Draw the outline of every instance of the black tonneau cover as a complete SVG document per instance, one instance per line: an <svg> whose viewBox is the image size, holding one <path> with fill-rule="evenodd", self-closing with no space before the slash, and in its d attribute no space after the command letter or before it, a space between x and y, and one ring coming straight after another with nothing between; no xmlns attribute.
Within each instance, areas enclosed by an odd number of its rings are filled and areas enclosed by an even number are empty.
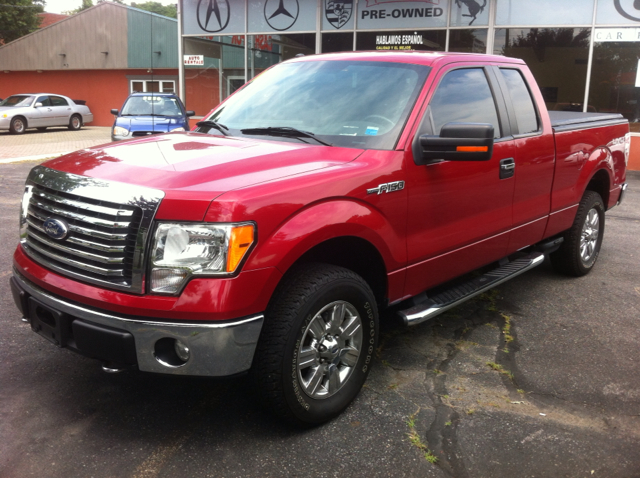
<svg viewBox="0 0 640 478"><path fill-rule="evenodd" d="M585 113L579 112L557 111L548 111L552 127L557 131L562 131L589 128L613 124L623 123L628 121L620 114L614 113L595 113L589 112Z"/></svg>

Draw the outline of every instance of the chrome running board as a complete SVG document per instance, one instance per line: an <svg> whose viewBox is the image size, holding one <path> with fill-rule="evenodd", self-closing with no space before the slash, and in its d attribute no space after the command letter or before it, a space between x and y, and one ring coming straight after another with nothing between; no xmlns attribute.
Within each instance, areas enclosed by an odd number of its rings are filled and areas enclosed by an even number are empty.
<svg viewBox="0 0 640 478"><path fill-rule="evenodd" d="M440 314L490 289L539 265L544 261L545 255L538 252L534 252L526 256L511 261L467 282L444 291L412 307L398 312L405 325L415 325L435 317Z"/></svg>

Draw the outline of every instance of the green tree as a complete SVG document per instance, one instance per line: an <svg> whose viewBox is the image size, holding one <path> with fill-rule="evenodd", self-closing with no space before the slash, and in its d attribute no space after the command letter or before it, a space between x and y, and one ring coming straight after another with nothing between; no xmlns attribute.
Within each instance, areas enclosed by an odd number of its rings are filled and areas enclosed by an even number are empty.
<svg viewBox="0 0 640 478"><path fill-rule="evenodd" d="M81 0L81 6L77 8L72 10L66 11L64 13L69 15L73 15L85 10L94 6L93 1L91 0Z"/></svg>
<svg viewBox="0 0 640 478"><path fill-rule="evenodd" d="M38 29L42 19L37 15L43 12L45 3L44 0L3 0L0 4L0 44L8 43L21 37Z"/></svg>
<svg viewBox="0 0 640 478"><path fill-rule="evenodd" d="M149 1L141 3L132 2L131 5L132 7L147 11L168 17L173 18L177 18L177 7L175 4L171 5L164 5L158 2L152 1Z"/></svg>

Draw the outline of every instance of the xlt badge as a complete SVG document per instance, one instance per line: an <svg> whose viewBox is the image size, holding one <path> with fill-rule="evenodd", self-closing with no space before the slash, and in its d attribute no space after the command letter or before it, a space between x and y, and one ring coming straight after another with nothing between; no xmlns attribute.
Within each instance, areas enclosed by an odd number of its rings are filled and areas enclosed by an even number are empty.
<svg viewBox="0 0 640 478"><path fill-rule="evenodd" d="M374 188L367 189L367 194L375 194L373 193L379 194L392 192L397 191L404 189L405 181L395 181L393 182L385 183L381 184Z"/></svg>

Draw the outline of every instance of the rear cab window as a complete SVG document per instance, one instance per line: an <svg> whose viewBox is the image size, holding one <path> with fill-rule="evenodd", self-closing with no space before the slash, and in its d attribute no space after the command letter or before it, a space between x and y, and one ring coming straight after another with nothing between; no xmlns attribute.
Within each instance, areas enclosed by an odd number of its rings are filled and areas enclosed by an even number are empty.
<svg viewBox="0 0 640 478"><path fill-rule="evenodd" d="M517 127L513 134L528 134L537 133L540 129L540 124L533 100L528 87L521 73L518 69L504 68L500 68L500 72L506 84L508 93L510 96L515 116Z"/></svg>

